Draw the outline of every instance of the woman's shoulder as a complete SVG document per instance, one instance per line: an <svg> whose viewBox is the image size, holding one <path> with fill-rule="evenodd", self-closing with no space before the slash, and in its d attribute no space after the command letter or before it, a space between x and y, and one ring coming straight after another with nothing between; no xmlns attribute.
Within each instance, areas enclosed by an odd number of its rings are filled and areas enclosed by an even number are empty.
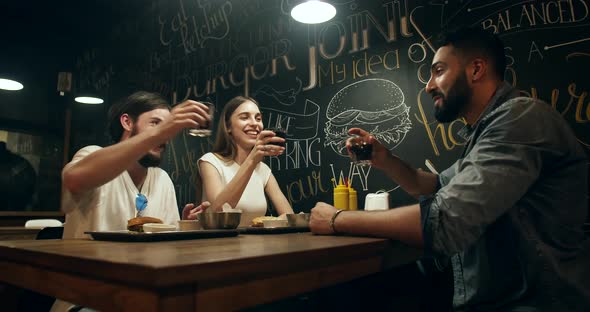
<svg viewBox="0 0 590 312"><path fill-rule="evenodd" d="M255 170L262 174L267 175L271 173L272 173L272 171L270 167L265 163L261 161L261 162L257 165Z"/></svg>
<svg viewBox="0 0 590 312"><path fill-rule="evenodd" d="M225 165L225 166L229 165L234 162L232 161L228 161L222 156L216 153L210 152L209 152L205 154L198 160L201 161L205 161L213 164L220 165Z"/></svg>
<svg viewBox="0 0 590 312"><path fill-rule="evenodd" d="M213 161L223 161L221 157L217 154L212 152L209 152L205 154L198 160Z"/></svg>
<svg viewBox="0 0 590 312"><path fill-rule="evenodd" d="M206 153L199 158L199 160L211 160L213 156L214 157L215 157L213 153L211 152L207 152L209 153Z"/></svg>

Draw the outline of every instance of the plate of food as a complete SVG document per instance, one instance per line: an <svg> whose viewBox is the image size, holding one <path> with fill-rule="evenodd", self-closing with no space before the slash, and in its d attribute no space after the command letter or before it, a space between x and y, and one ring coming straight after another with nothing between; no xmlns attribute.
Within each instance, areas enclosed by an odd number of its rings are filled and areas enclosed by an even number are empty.
<svg viewBox="0 0 590 312"><path fill-rule="evenodd" d="M127 230L109 231L88 231L84 233L90 235L92 239L96 240L107 241L136 242L145 242L194 239L237 236L240 233L235 229L225 229L197 230L181 231L176 229L176 226L170 225L165 225L160 219L149 217L139 217L128 220Z"/></svg>

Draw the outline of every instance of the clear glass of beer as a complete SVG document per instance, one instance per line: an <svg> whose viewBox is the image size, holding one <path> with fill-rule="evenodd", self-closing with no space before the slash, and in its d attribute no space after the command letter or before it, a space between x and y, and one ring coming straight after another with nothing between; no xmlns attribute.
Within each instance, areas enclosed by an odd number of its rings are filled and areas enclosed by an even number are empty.
<svg viewBox="0 0 590 312"><path fill-rule="evenodd" d="M207 106L208 108L208 115L209 113L210 121L205 125L200 125L196 128L192 128L188 130L188 134L192 136L201 137L207 137L211 135L213 131L215 107L213 103L209 102L201 101L197 101Z"/></svg>

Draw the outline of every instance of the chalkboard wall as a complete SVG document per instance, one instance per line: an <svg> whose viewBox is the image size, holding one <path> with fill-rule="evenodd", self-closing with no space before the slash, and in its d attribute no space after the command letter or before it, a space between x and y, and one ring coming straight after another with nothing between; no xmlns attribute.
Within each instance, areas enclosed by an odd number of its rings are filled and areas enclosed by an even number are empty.
<svg viewBox="0 0 590 312"><path fill-rule="evenodd" d="M288 14L295 1L279 0L161 0L149 2L136 12L136 17L114 26L109 40L80 56L77 65L77 87L93 87L106 94L108 106L115 99L139 89L160 92L174 104L188 98L216 102L218 113L226 101L237 95L251 95L261 103L265 127L281 125L289 130L285 155L264 160L270 165L284 193L297 211L309 211L317 201L332 202L333 179L347 176L359 194L361 208L368 191L389 190L392 207L415 201L378 171L369 167L355 167L344 154L341 134L351 125L371 129L393 152L417 167L425 168L424 161L429 158L439 171L450 165L458 156L464 143L455 133L465 124L461 119L444 125L433 120L432 99L424 92L435 47L432 39L447 26L474 25L499 34L505 43L508 66L504 77L525 94L545 100L568 120L581 143L589 151L590 87L588 76L590 69L590 0L552 1L359 1L345 0L331 1L339 11L333 20L320 25L304 25L292 20ZM175 183L179 206L195 200L196 163L200 156L209 151L213 139L197 139L182 133L169 144L163 166ZM104 136L78 135L73 130L74 150L91 141L104 141Z"/></svg>

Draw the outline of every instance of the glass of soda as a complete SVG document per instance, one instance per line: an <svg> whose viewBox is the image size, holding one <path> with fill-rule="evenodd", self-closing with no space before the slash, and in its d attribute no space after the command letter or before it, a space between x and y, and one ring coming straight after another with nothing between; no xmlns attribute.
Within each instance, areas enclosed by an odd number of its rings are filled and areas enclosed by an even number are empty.
<svg viewBox="0 0 590 312"><path fill-rule="evenodd" d="M349 139L350 147L350 152L352 160L355 164L360 165L371 165L372 151L373 151L372 146L365 138L358 136Z"/></svg>
<svg viewBox="0 0 590 312"><path fill-rule="evenodd" d="M286 129L285 129L281 127L275 127L271 128L268 128L264 130L269 130L275 133L276 136L281 138L286 139L286 133L287 135ZM286 142L269 142L269 144L275 145L279 146L284 147Z"/></svg>

